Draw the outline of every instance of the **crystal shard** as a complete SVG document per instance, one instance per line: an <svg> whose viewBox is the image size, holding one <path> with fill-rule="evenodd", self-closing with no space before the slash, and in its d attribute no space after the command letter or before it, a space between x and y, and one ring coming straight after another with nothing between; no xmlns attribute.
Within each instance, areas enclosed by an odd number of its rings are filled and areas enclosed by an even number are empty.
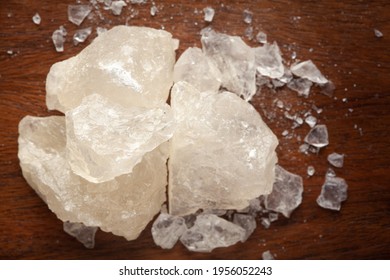
<svg viewBox="0 0 390 280"><path fill-rule="evenodd" d="M123 7L127 6L127 4L122 0L118 0L116 1L112 1L110 8L111 10L114 15L120 15L122 12Z"/></svg>
<svg viewBox="0 0 390 280"><path fill-rule="evenodd" d="M225 220L215 215L209 214L202 214L197 217L194 226L185 232L180 239L182 243L188 250L198 252L211 252L213 249L221 247L227 247L243 240L246 234L245 230L239 226Z"/></svg>
<svg viewBox="0 0 390 280"><path fill-rule="evenodd" d="M289 82L287 83L287 87L294 91L296 91L300 97L301 96L307 97L310 95L310 91L311 87L313 84L310 80L302 78L297 78L299 79L293 79Z"/></svg>
<svg viewBox="0 0 390 280"><path fill-rule="evenodd" d="M324 183L322 187L321 193L317 199L317 204L322 207L328 209L339 211L341 208L341 203L347 199L347 192L348 186L343 178L327 176Z"/></svg>
<svg viewBox="0 0 390 280"><path fill-rule="evenodd" d="M262 253L262 259L265 260L274 260L274 255L273 257L272 253L268 250Z"/></svg>
<svg viewBox="0 0 390 280"><path fill-rule="evenodd" d="M233 223L241 227L245 230L245 235L243 239L242 238L242 242L245 242L254 231L256 228L256 222L255 218L251 215L235 213L233 219Z"/></svg>
<svg viewBox="0 0 390 280"><path fill-rule="evenodd" d="M62 27L64 26L60 26L60 28L54 31L52 35L52 40L54 45L57 52L63 52L64 50L65 37L67 34L66 30Z"/></svg>
<svg viewBox="0 0 390 280"><path fill-rule="evenodd" d="M32 18L32 20L36 25L40 25L41 21L41 18L39 14L37 13L36 12Z"/></svg>
<svg viewBox="0 0 390 280"><path fill-rule="evenodd" d="M222 74L222 86L228 90L241 96L246 100L250 100L256 92L256 82L255 75L256 75L254 50L245 44L240 37L234 36L229 36L225 34L218 33L210 29L207 29L203 31L201 42L203 50L205 53L217 67Z"/></svg>
<svg viewBox="0 0 390 280"><path fill-rule="evenodd" d="M264 44L267 43L267 34L261 31L256 35L256 40L260 43Z"/></svg>
<svg viewBox="0 0 390 280"><path fill-rule="evenodd" d="M286 217L290 217L291 213L295 209L300 205L302 201L303 185L302 179L299 175L293 174L285 170L281 166L277 165L275 169L275 182L273 188L272 193L266 196L264 201L266 209L281 213Z"/></svg>
<svg viewBox="0 0 390 280"><path fill-rule="evenodd" d="M257 72L261 74L262 76L266 76L275 79L283 77L285 72L283 64L280 50L276 42L272 44L265 43L264 46L258 47L254 49L256 61L256 66Z"/></svg>
<svg viewBox="0 0 390 280"><path fill-rule="evenodd" d="M73 40L74 45L78 45L79 43L83 43L88 38L92 31L92 29L93 28L89 27L87 28L86 28L78 30L74 33Z"/></svg>
<svg viewBox="0 0 390 280"><path fill-rule="evenodd" d="M207 7L203 9L204 13L204 20L207 22L212 22L215 12L215 10L211 7Z"/></svg>
<svg viewBox="0 0 390 280"><path fill-rule="evenodd" d="M170 33L166 31L143 27L117 26L100 35L88 46L76 56L64 61L56 63L52 66L46 80L46 104L50 110L58 110L64 113L68 110L77 107L85 96L95 93L109 97L111 101L128 106L154 107L166 102L173 79L173 66L175 61L174 42Z"/></svg>
<svg viewBox="0 0 390 280"><path fill-rule="evenodd" d="M106 98L96 94L92 94L84 98L80 106L66 113L67 153L70 166L75 173L91 182L98 183L111 180L117 176L131 172L134 166L142 160L143 156L171 138L174 130L172 113L169 105L165 104L155 108L131 107L125 107L111 102Z"/></svg>
<svg viewBox="0 0 390 280"><path fill-rule="evenodd" d="M174 135L170 142L169 179L169 201L170 213L174 215L184 215L193 213L199 209L243 209L249 205L249 201L261 195L270 193L274 179L274 170L277 160L275 149L278 144L277 138L263 121L258 113L251 105L232 93L224 92L218 94L207 92L200 93L197 89L184 82L179 82L174 85L171 92L171 104L177 127Z"/></svg>
<svg viewBox="0 0 390 280"><path fill-rule="evenodd" d="M213 91L217 92L221 85L221 73L218 69L204 54L201 49L193 47L194 48L188 48L180 57L176 63L174 69L174 82L183 81L188 82L202 92L205 91Z"/></svg>
<svg viewBox="0 0 390 280"><path fill-rule="evenodd" d="M304 140L308 144L317 148L321 148L327 146L329 143L328 137L328 133L326 125L316 125L315 127L311 129L309 133L306 136Z"/></svg>
<svg viewBox="0 0 390 280"><path fill-rule="evenodd" d="M315 65L311 60L308 60L291 66L291 70L293 74L299 77L307 79L315 83L320 84L325 84L329 82L321 73Z"/></svg>
<svg viewBox="0 0 390 280"><path fill-rule="evenodd" d="M48 205L61 221L68 221L74 223L81 223L89 227L100 227L103 231L112 232L129 240L136 239L152 218L160 211L162 204L165 200L165 189L167 182L167 172L166 163L168 155L168 147L164 144L144 156L142 161L134 168L132 173L123 175L105 183L95 184L87 181L73 173L66 159L66 152L65 117L57 116L42 118L27 116L19 122L19 148L18 155L24 178Z"/></svg>
<svg viewBox="0 0 390 280"><path fill-rule="evenodd" d="M77 25L80 25L92 10L92 7L88 5L69 5L68 8L68 20L73 23Z"/></svg>
<svg viewBox="0 0 390 280"><path fill-rule="evenodd" d="M162 212L154 222L152 228L152 234L155 244L165 249L171 249L176 243L182 235L187 229L184 218L170 215Z"/></svg>
<svg viewBox="0 0 390 280"><path fill-rule="evenodd" d="M327 158L328 162L331 164L335 167L342 168L343 166L344 160L344 156L343 154L333 153L331 154L329 154Z"/></svg>
<svg viewBox="0 0 390 280"><path fill-rule="evenodd" d="M73 237L74 237L80 242L87 248L89 249L93 249L95 245L95 236L96 232L98 229L98 227L88 227L81 223L77 223L65 222L63 224L63 230L67 233Z"/></svg>

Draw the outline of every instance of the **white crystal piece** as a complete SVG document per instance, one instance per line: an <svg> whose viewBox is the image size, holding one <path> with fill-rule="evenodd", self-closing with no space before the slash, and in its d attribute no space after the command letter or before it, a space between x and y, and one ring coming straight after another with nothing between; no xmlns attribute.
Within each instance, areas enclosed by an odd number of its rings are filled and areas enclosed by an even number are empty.
<svg viewBox="0 0 390 280"><path fill-rule="evenodd" d="M212 22L213 18L215 14L215 10L211 7L207 7L203 9L204 13L204 20L207 22Z"/></svg>
<svg viewBox="0 0 390 280"><path fill-rule="evenodd" d="M336 177L336 173L332 168L328 168L326 173L326 177Z"/></svg>
<svg viewBox="0 0 390 280"><path fill-rule="evenodd" d="M186 231L181 237L180 240L182 243L188 250L198 252L211 252L213 249L221 247L227 247L243 240L246 234L245 230L241 227L225 220L215 215L209 214L202 214L197 217L194 226Z"/></svg>
<svg viewBox="0 0 390 280"><path fill-rule="evenodd" d="M290 68L293 74L299 77L307 79L315 83L320 84L325 84L329 82L321 73L316 66L311 60L307 60L307 61L292 65L291 68Z"/></svg>
<svg viewBox="0 0 390 280"><path fill-rule="evenodd" d="M165 188L167 184L167 172L166 163L168 155L168 150L165 144L145 155L141 163L136 166L131 174L125 174L105 183L95 184L87 181L73 173L66 159L66 152L65 117L57 116L42 118L27 116L19 124L19 148L18 155L23 175L30 185L48 205L51 210L63 221L77 222L89 227L100 227L103 231L112 232L129 240L136 239L141 232L158 212L165 200Z"/></svg>
<svg viewBox="0 0 390 280"><path fill-rule="evenodd" d="M120 15L122 11L123 7L127 6L126 2L122 0L117 0L119 1L112 1L110 8L111 10L114 15Z"/></svg>
<svg viewBox="0 0 390 280"><path fill-rule="evenodd" d="M343 178L335 177L331 177L327 176L324 183L322 187L321 193L317 199L317 204L322 207L328 209L339 211L341 208L341 203L347 199L347 192L348 186Z"/></svg>
<svg viewBox="0 0 390 280"><path fill-rule="evenodd" d="M184 218L170 215L162 212L154 222L151 230L154 242L157 245L164 249L171 249L176 243L182 235L187 229Z"/></svg>
<svg viewBox="0 0 390 280"><path fill-rule="evenodd" d="M77 25L80 25L89 14L92 10L92 7L88 5L69 5L68 8L68 20L73 23Z"/></svg>
<svg viewBox="0 0 390 280"><path fill-rule="evenodd" d="M252 23L253 13L250 11L246 9L245 9L243 13L243 19L246 24L250 24Z"/></svg>
<svg viewBox="0 0 390 280"><path fill-rule="evenodd" d="M221 79L222 81L221 73L218 69L205 55L200 48L192 47L194 48L188 48L180 57L176 63L174 69L174 82L184 81L189 83L195 87L202 92L205 91L212 91L217 92L221 85Z"/></svg>
<svg viewBox="0 0 390 280"><path fill-rule="evenodd" d="M289 82L287 83L287 87L294 91L296 91L300 97L301 96L307 97L310 95L310 91L311 87L313 84L310 80L302 78L297 78L299 79L293 79Z"/></svg>
<svg viewBox="0 0 390 280"><path fill-rule="evenodd" d="M315 168L314 167L310 165L310 166L307 167L307 172L308 176L313 176L315 173Z"/></svg>
<svg viewBox="0 0 390 280"><path fill-rule="evenodd" d="M73 36L73 41L74 45L78 45L79 43L83 43L89 37L92 32L92 27L88 27L88 28L81 29L76 31Z"/></svg>
<svg viewBox="0 0 390 280"><path fill-rule="evenodd" d="M317 118L311 115L310 115L305 118L305 122L311 127L309 128L313 128L317 123Z"/></svg>
<svg viewBox="0 0 390 280"><path fill-rule="evenodd" d="M90 227L86 226L82 223L78 223L64 222L63 225L63 230L67 233L73 237L74 237L80 242L87 248L89 249L93 249L95 245L95 236L96 232L98 229L98 227Z"/></svg>
<svg viewBox="0 0 390 280"><path fill-rule="evenodd" d="M308 144L317 148L321 148L326 146L329 144L328 135L328 131L326 125L316 125L316 126L312 128L308 134L306 136L304 140Z"/></svg>
<svg viewBox="0 0 390 280"><path fill-rule="evenodd" d="M286 217L290 217L291 213L301 204L302 200L303 186L302 177L298 175L289 172L282 168L281 166L277 165L275 169L275 182L273 188L272 193L266 196L264 203L266 209L281 213Z"/></svg>
<svg viewBox="0 0 390 280"><path fill-rule="evenodd" d="M32 16L32 20L36 25L40 25L41 21L41 17L40 17L39 13L35 13L33 17Z"/></svg>
<svg viewBox="0 0 390 280"><path fill-rule="evenodd" d="M52 36L52 40L54 45L57 52L63 52L64 50L64 46L65 38L66 34L67 34L65 29L61 26L61 27L53 32Z"/></svg>
<svg viewBox="0 0 390 280"><path fill-rule="evenodd" d="M155 16L157 14L158 10L158 8L154 5L150 8L150 12L151 16Z"/></svg>
<svg viewBox="0 0 390 280"><path fill-rule="evenodd" d="M374 29L374 33L376 37L380 38L383 37L383 33L379 30L378 29Z"/></svg>
<svg viewBox="0 0 390 280"><path fill-rule="evenodd" d="M170 213L174 215L185 215L194 212L199 209L242 209L248 206L250 200L262 194L270 194L274 178L274 170L277 160L275 149L278 144L277 138L263 121L258 113L251 105L232 93L224 92L218 94L207 92L202 93L187 83L179 82L174 85L171 92L171 104L177 125L175 133L170 142L169 179L169 201Z"/></svg>
<svg viewBox="0 0 390 280"><path fill-rule="evenodd" d="M329 154L327 158L328 162L335 167L342 168L344 163L344 154L332 153L333 154Z"/></svg>
<svg viewBox="0 0 390 280"><path fill-rule="evenodd" d="M268 250L262 253L262 259L265 260L274 260L274 255L273 257L272 253Z"/></svg>
<svg viewBox="0 0 390 280"><path fill-rule="evenodd" d="M143 156L171 138L174 131L173 116L169 105L165 104L155 108L127 107L112 102L98 94L93 94L84 98L79 107L66 112L67 154L70 166L75 173L91 182L98 183L111 180L120 175L128 173L142 160Z"/></svg>
<svg viewBox="0 0 390 280"><path fill-rule="evenodd" d="M239 226L245 230L245 234L242 240L242 242L245 242L254 231L255 230L257 225L256 222L255 218L251 215L235 213L233 217L233 223Z"/></svg>
<svg viewBox="0 0 390 280"><path fill-rule="evenodd" d="M266 43L262 46L254 49L255 54L256 62L255 61L257 72L264 76L269 77L273 79L277 79L282 78L285 72L280 50L276 42L272 44Z"/></svg>
<svg viewBox="0 0 390 280"><path fill-rule="evenodd" d="M261 31L256 35L256 40L261 43L263 44L267 43L267 34Z"/></svg>
<svg viewBox="0 0 390 280"><path fill-rule="evenodd" d="M271 223L269 219L264 217L261 218L261 223L265 229L268 229L270 227Z"/></svg>
<svg viewBox="0 0 390 280"><path fill-rule="evenodd" d="M174 46L171 34L166 31L143 27L117 26L97 37L92 43L76 56L64 61L56 63L52 66L46 80L46 89L47 93L46 100L47 105L50 110L58 110L64 113L68 110L77 107L85 96L96 93L109 97L111 101L129 106L154 107L166 102L173 82L173 67L175 60Z"/></svg>
<svg viewBox="0 0 390 280"><path fill-rule="evenodd" d="M222 86L228 90L241 96L248 101L256 94L256 81L255 77L256 73L255 64L255 57L254 50L245 44L245 43L239 36L229 36L225 34L218 33L209 29L207 30L203 30L202 39L202 48L206 55L215 64L222 74Z"/></svg>

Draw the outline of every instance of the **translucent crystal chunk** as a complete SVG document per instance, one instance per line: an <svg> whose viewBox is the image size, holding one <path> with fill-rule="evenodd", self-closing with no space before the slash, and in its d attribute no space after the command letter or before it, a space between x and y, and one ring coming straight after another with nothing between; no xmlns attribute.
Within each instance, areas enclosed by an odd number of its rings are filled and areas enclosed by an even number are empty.
<svg viewBox="0 0 390 280"><path fill-rule="evenodd" d="M64 222L63 225L63 230L67 233L73 237L74 237L80 242L87 248L89 249L93 249L95 245L95 236L96 232L98 229L98 227L90 227L86 226L82 223L78 223Z"/></svg>
<svg viewBox="0 0 390 280"><path fill-rule="evenodd" d="M273 257L272 253L268 250L262 253L262 259L265 260L274 260L274 255Z"/></svg>
<svg viewBox="0 0 390 280"><path fill-rule="evenodd" d="M305 118L305 122L311 127L309 128L313 128L316 124L317 122L317 118L311 115L310 115Z"/></svg>
<svg viewBox="0 0 390 280"><path fill-rule="evenodd" d="M293 174L285 170L281 166L277 165L275 169L275 182L271 194L267 195L264 202L266 209L281 213L286 217L290 217L292 211L296 209L300 205L302 201L303 185L302 179L299 175Z"/></svg>
<svg viewBox="0 0 390 280"><path fill-rule="evenodd" d="M165 249L171 249L176 243L182 235L187 229L184 218L170 215L162 212L154 222L151 230L153 238L155 244Z"/></svg>
<svg viewBox="0 0 390 280"><path fill-rule="evenodd" d="M267 34L263 33L265 32L260 31L256 36L256 40L261 43L263 44L267 43Z"/></svg>
<svg viewBox="0 0 390 280"><path fill-rule="evenodd" d="M241 227L225 220L215 215L207 214L202 214L197 217L194 226L185 232L180 239L182 243L188 250L198 252L211 252L213 249L221 247L227 247L243 240L246 234L245 230Z"/></svg>
<svg viewBox="0 0 390 280"><path fill-rule="evenodd" d="M207 22L212 22L213 18L215 14L215 10L211 7L207 7L203 9L204 13L204 20Z"/></svg>
<svg viewBox="0 0 390 280"><path fill-rule="evenodd" d="M313 84L311 81L303 78L299 78L297 79L293 79L289 82L287 83L287 87L294 91L296 91L300 97L301 96L307 97L309 96L311 87Z"/></svg>
<svg viewBox="0 0 390 280"><path fill-rule="evenodd" d="M92 31L92 28L90 27L82 29L76 31L73 36L73 41L74 45L78 45L79 43L83 43L90 35Z"/></svg>
<svg viewBox="0 0 390 280"><path fill-rule="evenodd" d="M329 143L328 137L328 133L326 125L316 125L316 126L312 128L308 134L306 136L304 140L307 143L317 148L321 148L328 145Z"/></svg>
<svg viewBox="0 0 390 280"><path fill-rule="evenodd" d="M221 73L218 69L204 54L201 49L193 47L195 48L188 48L180 57L176 63L174 69L174 82L183 81L188 82L202 92L205 91L212 91L217 92L221 85L221 79L222 81Z"/></svg>
<svg viewBox="0 0 390 280"><path fill-rule="evenodd" d="M98 94L93 94L84 98L79 107L66 112L67 154L70 166L75 173L91 182L98 183L111 180L120 175L128 173L142 160L143 156L171 138L174 131L174 122L172 113L169 105L165 104L155 108L127 107L112 102Z"/></svg>
<svg viewBox="0 0 390 280"><path fill-rule="evenodd" d="M326 177L336 177L336 173L332 168L328 168L326 173Z"/></svg>
<svg viewBox="0 0 390 280"><path fill-rule="evenodd" d="M126 2L122 0L117 0L119 1L112 1L110 8L111 10L114 15L120 15L122 12L123 7L128 5L126 3Z"/></svg>
<svg viewBox="0 0 390 280"><path fill-rule="evenodd" d="M253 13L250 11L246 9L245 9L243 13L243 19L245 23L250 24L252 23Z"/></svg>
<svg viewBox="0 0 390 280"><path fill-rule="evenodd" d="M150 12L151 16L155 16L157 14L158 10L158 8L154 5L150 8Z"/></svg>
<svg viewBox="0 0 390 280"><path fill-rule="evenodd" d="M73 23L77 25L80 25L89 14L92 10L92 7L88 5L69 5L68 8L68 20Z"/></svg>
<svg viewBox="0 0 390 280"><path fill-rule="evenodd" d="M245 242L254 231L256 228L256 222L255 218L251 215L235 213L233 217L233 223L239 226L245 230L245 234L242 240L240 241Z"/></svg>
<svg viewBox="0 0 390 280"><path fill-rule="evenodd" d="M256 66L257 72L261 74L262 76L266 76L274 79L277 78L281 78L284 74L284 68L281 55L280 50L276 42L272 44L266 43L262 46L254 49L255 53L256 62Z"/></svg>
<svg viewBox="0 0 390 280"><path fill-rule="evenodd" d="M49 110L58 110L64 113L68 110L77 107L85 96L96 93L109 97L111 101L129 106L154 107L166 102L173 79L173 66L175 61L174 44L171 34L165 31L144 27L117 26L100 35L76 56L54 64L51 68L46 81L46 102Z"/></svg>
<svg viewBox="0 0 390 280"><path fill-rule="evenodd" d="M57 116L42 118L27 116L19 122L19 148L18 155L24 178L48 205L61 221L69 221L73 223L81 223L89 227L100 227L103 231L112 232L117 235L123 236L129 240L136 239L149 222L160 210L162 204L165 200L165 189L167 182L167 172L166 163L168 155L168 150L165 144L145 155L140 163L134 167L132 173L123 175L105 183L95 184L85 180L72 172L66 158L66 152L65 117Z"/></svg>
<svg viewBox="0 0 390 280"><path fill-rule="evenodd" d="M240 37L234 36L230 36L216 32L209 29L207 30L203 30L202 39L202 47L207 57L209 57L215 64L222 74L222 86L228 90L241 96L246 100L250 100L256 92L256 81L255 77L256 73L255 64L255 57L254 50L245 44Z"/></svg>
<svg viewBox="0 0 390 280"><path fill-rule="evenodd" d="M52 40L54 45L57 52L63 52L64 50L64 45L66 33L66 31L61 25L61 27L53 32L52 36Z"/></svg>
<svg viewBox="0 0 390 280"><path fill-rule="evenodd" d="M307 171L308 176L313 176L315 173L315 168L312 166L308 166Z"/></svg>
<svg viewBox="0 0 390 280"><path fill-rule="evenodd" d="M187 83L179 82L174 85L171 92L171 104L177 125L175 133L170 142L170 153L169 168L170 172L169 185L170 213L174 215L182 215L193 213L198 209L243 209L249 205L249 201L261 195L270 193L274 179L274 170L277 159L275 149L278 144L277 138L263 121L258 113L251 105L232 93L224 92L218 94L207 92L202 93Z"/></svg>
<svg viewBox="0 0 390 280"><path fill-rule="evenodd" d="M343 178L335 177L331 177L327 176L324 183L322 187L321 193L317 199L317 204L322 207L328 209L340 211L341 207L341 203L347 199L347 192L348 186Z"/></svg>
<svg viewBox="0 0 390 280"><path fill-rule="evenodd" d="M291 68L290 68L293 74L299 77L307 79L315 83L320 84L324 84L328 83L328 81L321 73L315 65L311 60L307 60L307 61L292 65Z"/></svg>
<svg viewBox="0 0 390 280"><path fill-rule="evenodd" d="M343 167L344 159L344 154L332 153L333 154L329 154L327 158L328 162L334 166L335 167L341 168Z"/></svg>
<svg viewBox="0 0 390 280"><path fill-rule="evenodd" d="M32 18L32 20L36 25L40 25L41 21L41 18L39 14L37 13L36 12Z"/></svg>
<svg viewBox="0 0 390 280"><path fill-rule="evenodd" d="M374 29L374 33L376 37L380 38L383 37L383 33L379 30L378 29Z"/></svg>

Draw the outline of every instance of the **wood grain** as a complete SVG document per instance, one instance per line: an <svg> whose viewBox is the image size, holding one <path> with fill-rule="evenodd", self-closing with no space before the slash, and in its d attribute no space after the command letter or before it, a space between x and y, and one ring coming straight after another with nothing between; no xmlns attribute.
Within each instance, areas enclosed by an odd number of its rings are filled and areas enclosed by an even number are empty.
<svg viewBox="0 0 390 280"><path fill-rule="evenodd" d="M191 253L178 243L172 250L163 250L154 245L148 226L138 239L130 242L108 233L98 232L95 250L88 250L62 231L62 224L27 184L21 174L17 157L18 122L24 115L45 116L52 114L45 108L45 78L52 64L77 54L86 44L74 47L70 39L77 27L67 21L66 6L76 1L9 0L0 3L0 161L0 259L260 259L262 251L269 250L279 259L390 259L390 253L390 113L390 53L390 5L387 1L278 1L156 1L161 8L156 17L149 15L150 3L143 5L129 5L119 18L103 11L105 21L96 17L83 23L81 27L96 26L108 27L125 23L166 29L181 41L178 56L189 46L200 46L199 31L206 26L199 11L208 5L215 7L216 15L211 26L219 31L243 36L247 25L242 20L243 9L253 11L253 26L255 35L260 29L267 33L269 41L277 41L288 63L294 50L299 60L312 59L336 85L335 98L325 97L316 88L308 99L303 99L285 88L277 92L265 91L255 97L252 102L281 140L278 152L280 164L290 171L303 176L305 189L303 204L295 211L290 219L281 218L268 229L259 226L247 242L227 248L218 249L209 254ZM276 98L293 105L292 112L307 110L313 103L324 110L317 118L329 128L330 144L317 155L304 155L297 152L302 140L281 138L282 131L291 127L291 122L282 117L282 112L273 103ZM349 196L339 213L317 207L315 200L319 193L328 164L326 156L333 151L346 154L345 167L336 171L338 175L345 178L349 185ZM69 32L64 53L56 53L50 40L51 33L62 24ZM41 25L36 26L30 18L38 11L43 19ZM310 128L305 125L295 130L295 134L304 137ZM313 165L317 171L312 178L306 178L307 165ZM385 37L374 37L374 28L381 30ZM139 13L130 19L132 8ZM245 39L250 45L256 46L256 42ZM276 114L271 121L264 116ZM97 35L95 31L90 41Z"/></svg>

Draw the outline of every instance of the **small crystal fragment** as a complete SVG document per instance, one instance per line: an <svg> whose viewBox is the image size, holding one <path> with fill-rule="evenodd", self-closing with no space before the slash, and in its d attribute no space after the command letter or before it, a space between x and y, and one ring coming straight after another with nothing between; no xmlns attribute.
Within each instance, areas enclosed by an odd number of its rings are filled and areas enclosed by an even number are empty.
<svg viewBox="0 0 390 280"><path fill-rule="evenodd" d="M341 168L343 167L344 159L344 154L332 153L333 154L329 154L327 158L328 162L334 166L335 167Z"/></svg>
<svg viewBox="0 0 390 280"><path fill-rule="evenodd" d="M293 74L299 77L307 79L315 83L320 84L324 84L328 83L328 81L321 73L315 65L311 60L307 60L307 61L292 65L291 68L290 68Z"/></svg>
<svg viewBox="0 0 390 280"><path fill-rule="evenodd" d="M254 50L247 45L245 43L239 36L229 36L225 34L218 33L210 29L207 29L203 31L201 40L203 50L206 55L216 66L222 74L222 86L234 93L241 96L248 101L256 94L256 80L255 55Z"/></svg>
<svg viewBox="0 0 390 280"><path fill-rule="evenodd" d="M68 20L73 23L77 25L80 25L89 14L92 10L92 7L88 5L69 5L68 8Z"/></svg>
<svg viewBox="0 0 390 280"><path fill-rule="evenodd" d="M247 9L245 9L243 13L243 19L245 23L250 24L252 23L253 13L251 12Z"/></svg>
<svg viewBox="0 0 390 280"><path fill-rule="evenodd" d="M293 174L285 170L281 166L277 165L275 169L275 182L271 194L265 196L265 201L264 201L266 209L281 213L286 217L290 217L291 213L295 209L301 204L302 200L303 186L302 179L299 175Z"/></svg>
<svg viewBox="0 0 390 280"><path fill-rule="evenodd" d="M262 253L262 259L265 260L274 260L274 255L273 257L272 253L268 250Z"/></svg>
<svg viewBox="0 0 390 280"><path fill-rule="evenodd" d="M297 79L293 79L289 82L287 83L287 87L294 91L298 92L298 95L301 96L307 97L309 96L311 87L313 83L309 80L303 78L299 78Z"/></svg>
<svg viewBox="0 0 390 280"><path fill-rule="evenodd" d="M250 40L254 39L253 38L253 28L252 26L248 26L245 30L245 36Z"/></svg>
<svg viewBox="0 0 390 280"><path fill-rule="evenodd" d="M271 223L269 219L264 217L262 217L261 220L261 224L262 224L264 228L268 229L270 227Z"/></svg>
<svg viewBox="0 0 390 280"><path fill-rule="evenodd" d="M81 29L76 31L73 36L73 42L75 46L81 43L85 42L85 41L91 33L92 31L92 27L88 27L88 28Z"/></svg>
<svg viewBox="0 0 390 280"><path fill-rule="evenodd" d="M271 213L273 212L269 213L269 218L270 222L274 222L274 221L278 220L278 213Z"/></svg>
<svg viewBox="0 0 390 280"><path fill-rule="evenodd" d="M331 177L327 176L324 183L322 187L321 193L317 199L317 204L322 207L328 209L340 211L341 207L341 203L347 199L347 192L348 186L343 178L335 177Z"/></svg>
<svg viewBox="0 0 390 280"><path fill-rule="evenodd" d="M264 44L268 43L267 42L267 34L263 33L265 32L260 31L256 36L256 40L261 43Z"/></svg>
<svg viewBox="0 0 390 280"><path fill-rule="evenodd" d="M61 27L53 32L52 36L52 40L54 45L57 52L63 52L64 50L64 45L66 33L66 31L61 25Z"/></svg>
<svg viewBox="0 0 390 280"><path fill-rule="evenodd" d="M380 38L383 37L383 33L379 30L378 29L374 29L374 33L376 37Z"/></svg>
<svg viewBox="0 0 390 280"><path fill-rule="evenodd" d="M63 230L67 233L73 237L74 237L80 242L87 248L89 249L93 249L95 245L95 236L96 232L98 229L98 227L92 227L86 226L82 223L78 223L64 222L63 225Z"/></svg>
<svg viewBox="0 0 390 280"><path fill-rule="evenodd" d="M128 5L124 2L126 1L120 0L116 0L118 1L112 1L110 8L113 14L116 15L120 15L122 12L123 7L127 6Z"/></svg>
<svg viewBox="0 0 390 280"><path fill-rule="evenodd" d="M169 105L165 104L155 108L130 107L110 102L107 98L97 94L93 94L84 98L79 107L66 112L67 154L70 166L75 173L91 182L99 183L111 180L120 175L128 173L142 160L143 156L171 138L174 130L172 113Z"/></svg>
<svg viewBox="0 0 390 280"><path fill-rule="evenodd" d="M310 165L309 167L308 165L307 172L308 176L313 176L315 172L315 168L314 167Z"/></svg>
<svg viewBox="0 0 390 280"><path fill-rule="evenodd" d="M255 55L255 61L257 72L264 76L271 77L269 78L276 79L281 78L285 73L280 50L276 42L272 44L266 43L262 46L254 49Z"/></svg>
<svg viewBox="0 0 390 280"><path fill-rule="evenodd" d="M158 217L154 222L151 230L154 242L157 245L164 249L171 249L176 243L182 235L187 229L184 218L170 215L169 214L161 213Z"/></svg>
<svg viewBox="0 0 390 280"><path fill-rule="evenodd" d="M37 13L36 12L32 18L32 20L36 25L40 25L41 21L41 18L39 14Z"/></svg>
<svg viewBox="0 0 390 280"><path fill-rule="evenodd" d="M306 136L304 140L308 144L317 148L321 148L326 146L329 144L328 135L328 131L326 125L316 125L316 126L312 128L308 134Z"/></svg>
<svg viewBox="0 0 390 280"><path fill-rule="evenodd" d="M188 250L198 252L211 252L214 248L226 247L230 246L240 241L243 241L246 235L246 231L241 227L215 215L207 214L202 214L197 217L194 226L186 231L181 237L180 240L182 243Z"/></svg>
<svg viewBox="0 0 390 280"><path fill-rule="evenodd" d="M313 128L316 124L317 122L317 118L311 115L310 115L305 118L305 122L311 127L309 128Z"/></svg>
<svg viewBox="0 0 390 280"><path fill-rule="evenodd" d="M150 12L151 16L155 16L157 14L158 10L158 8L154 5L150 8Z"/></svg>
<svg viewBox="0 0 390 280"><path fill-rule="evenodd" d="M204 13L204 20L207 22L212 22L213 18L215 14L215 10L211 7L207 7L203 9Z"/></svg>
<svg viewBox="0 0 390 280"><path fill-rule="evenodd" d="M199 48L194 47L192 48L188 48L180 57L176 63L174 67L174 82L183 81L187 82L195 87L202 92L206 91L210 91L217 92L221 85L222 75L218 68L211 62Z"/></svg>
<svg viewBox="0 0 390 280"><path fill-rule="evenodd" d="M256 222L255 218L251 215L235 213L233 217L233 223L239 226L245 230L245 235L241 241L244 242L245 242L254 231L256 228Z"/></svg>
<svg viewBox="0 0 390 280"><path fill-rule="evenodd" d="M252 105L230 92L215 93L209 92L200 93L197 89L184 82L177 82L173 87L171 93L171 105L175 117L177 128L173 137L170 142L169 179L169 200L170 213L174 215L184 215L192 213L199 209L242 209L249 206L249 201L261 195L270 193L274 176L274 170L277 159L275 149L278 144L277 138L263 121Z"/></svg>
<svg viewBox="0 0 390 280"><path fill-rule="evenodd" d="M326 177L336 177L336 173L332 168L328 168L327 172L326 173Z"/></svg>

